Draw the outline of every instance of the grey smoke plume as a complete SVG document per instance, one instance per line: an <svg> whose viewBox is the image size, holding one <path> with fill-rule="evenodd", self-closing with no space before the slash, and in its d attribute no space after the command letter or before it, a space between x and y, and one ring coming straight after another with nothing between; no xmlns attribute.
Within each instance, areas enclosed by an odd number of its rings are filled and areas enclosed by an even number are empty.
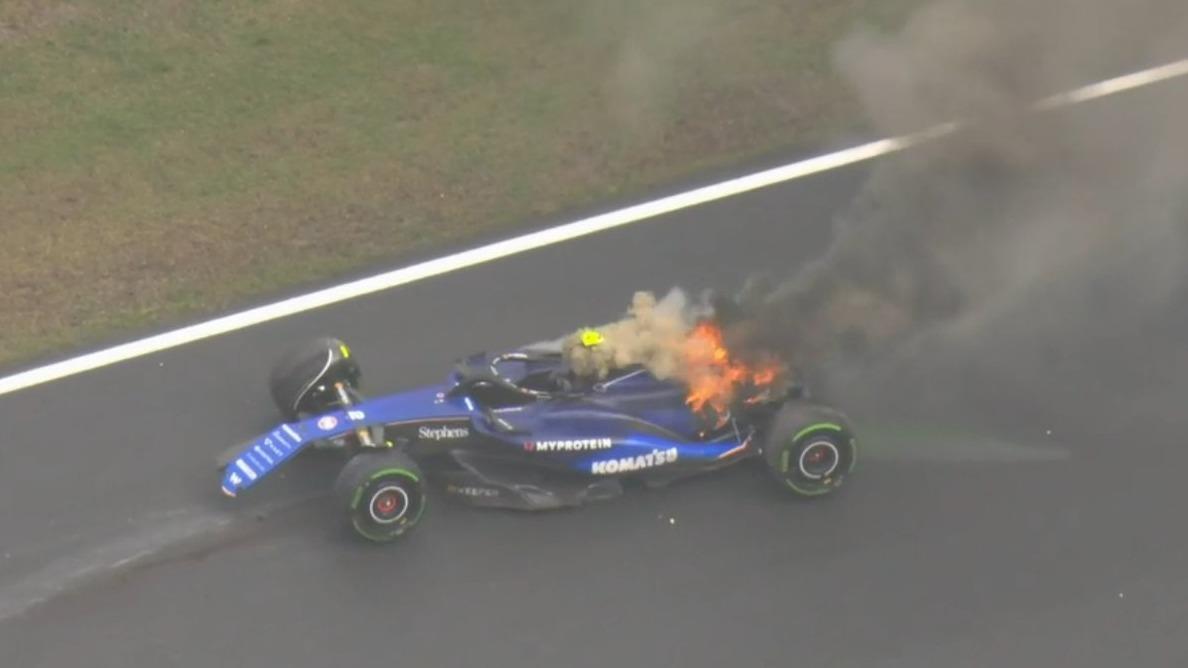
<svg viewBox="0 0 1188 668"><path fill-rule="evenodd" d="M1173 83L1117 100L1045 115L1021 113L1029 103L1061 90L1188 55L1188 6L1181 0L1049 0L943 1L922 8L898 35L855 34L839 45L835 57L840 71L852 83L880 135L916 130L956 118L980 118L977 129L878 164L858 199L838 218L834 243L827 254L786 281L753 281L739 298L749 316L731 331L735 345L776 350L794 364L824 370L834 385L851 392L887 394L888 384L912 382L935 391L937 402L958 401L963 392L1016 392L1029 399L1056 394L1051 385L1110 378L1110 365L1122 367L1144 343L1145 332L1170 309L1185 309L1188 249L1188 85Z"/></svg>
<svg viewBox="0 0 1188 668"><path fill-rule="evenodd" d="M611 108L624 134L638 138L651 137L671 117L681 79L678 75L689 59L715 30L723 9L729 5L727 0L605 0L587 5L585 22L595 34L615 36L615 60L605 83Z"/></svg>
<svg viewBox="0 0 1188 668"><path fill-rule="evenodd" d="M855 201L838 216L833 244L822 257L788 277L752 280L732 304L716 303L731 351L746 356L774 353L795 369L812 372L812 384L854 405L927 412L975 410L983 398L1080 416L1086 402L1118 413L1123 403L1179 406L1168 383L1187 391L1188 356L1188 293L1188 83L1177 82L1045 115L1024 112L1032 102L1062 90L1188 56L1188 5L1181 0L944 0L924 6L898 34L856 33L837 46L836 66L851 84L880 136L915 131L954 119L976 119L971 130L880 162ZM620 363L644 363L665 376L681 375L674 351L691 324L688 299L669 297L652 306L645 297L616 329L610 355L569 348L580 370L597 375Z"/></svg>

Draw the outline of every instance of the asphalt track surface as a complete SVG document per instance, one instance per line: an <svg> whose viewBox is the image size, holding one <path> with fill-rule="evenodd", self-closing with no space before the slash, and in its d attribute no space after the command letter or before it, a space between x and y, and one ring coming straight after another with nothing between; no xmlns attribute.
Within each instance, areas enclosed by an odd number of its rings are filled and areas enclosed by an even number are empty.
<svg viewBox="0 0 1188 668"><path fill-rule="evenodd" d="M1168 372L1188 367L1126 348L1102 363L1133 369L1134 384L1171 382L1140 410L1110 420L1110 406L1072 400L1020 411L1015 402L989 397L974 408L982 432L897 443L876 425L867 432L859 472L840 494L808 503L786 496L755 467L742 467L661 490L644 490L575 511L535 514L474 510L435 497L419 530L397 547L362 546L339 528L324 495L336 469L333 461L312 456L234 503L220 497L212 458L223 448L266 429L276 419L262 383L279 346L329 332L348 338L364 363L370 388L396 389L437 380L459 353L517 345L617 317L633 290L736 285L755 269L787 270L818 254L829 240L829 219L862 184L864 169L850 167L414 284L19 392L0 401L0 655L5 666L318 666L371 664L453 666L673 666L1188 665L1188 538L1185 533L1183 384ZM1153 338L1188 340L1188 307L1146 324ZM1129 100L1121 97L1075 113L1106 113Z"/></svg>

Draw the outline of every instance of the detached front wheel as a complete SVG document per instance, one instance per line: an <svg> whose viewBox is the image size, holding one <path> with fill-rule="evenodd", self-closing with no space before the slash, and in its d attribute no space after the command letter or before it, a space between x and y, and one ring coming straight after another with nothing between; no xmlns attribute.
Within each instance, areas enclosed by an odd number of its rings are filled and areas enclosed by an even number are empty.
<svg viewBox="0 0 1188 668"><path fill-rule="evenodd" d="M819 496L837 489L854 467L857 457L854 434L847 419L840 412L820 405L797 402L785 406L777 415L767 437L763 452L767 467L777 479L794 492L803 496Z"/></svg>
<svg viewBox="0 0 1188 668"><path fill-rule="evenodd" d="M345 507L349 524L359 536L374 542L387 542L397 539L415 527L419 521L426 505L426 488L423 475L419 467L406 453L398 451L363 452L352 458L341 471L335 484L335 494L341 507Z"/></svg>

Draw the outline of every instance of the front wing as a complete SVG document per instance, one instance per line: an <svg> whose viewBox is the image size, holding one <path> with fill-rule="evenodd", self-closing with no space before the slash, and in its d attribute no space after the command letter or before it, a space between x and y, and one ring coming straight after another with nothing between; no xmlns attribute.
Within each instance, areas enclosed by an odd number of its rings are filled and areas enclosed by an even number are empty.
<svg viewBox="0 0 1188 668"><path fill-rule="evenodd" d="M363 425L363 413L353 410L338 410L297 422L281 424L271 431L256 438L227 460L221 484L222 493L234 498L240 492L253 486L270 473L315 441L344 435Z"/></svg>

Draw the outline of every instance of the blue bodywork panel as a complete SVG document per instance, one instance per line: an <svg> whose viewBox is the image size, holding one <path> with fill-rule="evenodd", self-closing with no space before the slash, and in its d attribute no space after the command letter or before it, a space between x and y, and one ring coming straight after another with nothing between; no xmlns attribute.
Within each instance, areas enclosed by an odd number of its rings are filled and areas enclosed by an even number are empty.
<svg viewBox="0 0 1188 668"><path fill-rule="evenodd" d="M386 430L406 430L417 447L444 452L465 445L472 451L487 452L531 466L542 466L596 478L663 469L710 469L746 450L754 434L752 427L731 422L707 435L702 433L702 420L685 405L686 389L677 384L659 380L641 369L592 386L584 392L499 407L487 407L465 392L454 392L460 379L456 373L448 383L367 400L345 410L335 410L299 421L281 424L248 444L225 466L221 490L231 497L251 487L314 441L339 438L358 429L383 425ZM520 381L531 370L507 373Z"/></svg>
<svg viewBox="0 0 1188 668"><path fill-rule="evenodd" d="M454 418L467 419L474 410L473 403L464 398L448 398L444 396L448 386L426 388L369 400L347 410L335 410L297 422L281 424L269 432L260 436L242 450L240 454L227 465L222 482L222 491L230 497L250 487L314 441L339 437L360 428L404 422Z"/></svg>

